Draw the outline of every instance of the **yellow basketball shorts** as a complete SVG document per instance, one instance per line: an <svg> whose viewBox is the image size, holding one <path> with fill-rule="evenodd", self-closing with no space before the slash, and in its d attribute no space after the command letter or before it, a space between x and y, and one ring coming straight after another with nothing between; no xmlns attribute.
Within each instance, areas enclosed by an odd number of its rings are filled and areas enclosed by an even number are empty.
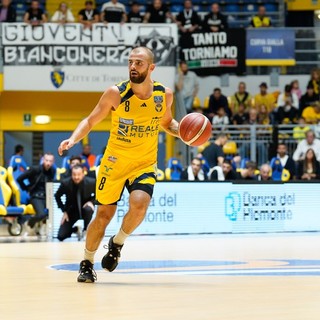
<svg viewBox="0 0 320 320"><path fill-rule="evenodd" d="M120 199L125 186L130 193L134 190L141 190L147 192L152 197L154 187L156 180L156 164L150 164L150 162L140 161L133 161L129 159L118 156L114 156L106 151L101 162L97 177L96 188L96 202L99 204L116 204Z"/></svg>

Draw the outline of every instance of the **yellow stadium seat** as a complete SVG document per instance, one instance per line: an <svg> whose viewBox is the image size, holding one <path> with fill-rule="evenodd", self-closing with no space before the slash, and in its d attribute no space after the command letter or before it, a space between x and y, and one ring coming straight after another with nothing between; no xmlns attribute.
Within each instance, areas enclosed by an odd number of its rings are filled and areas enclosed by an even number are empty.
<svg viewBox="0 0 320 320"><path fill-rule="evenodd" d="M206 96L204 100L203 107L204 109L208 109L209 105L209 101L210 97L208 95L207 98Z"/></svg>
<svg viewBox="0 0 320 320"><path fill-rule="evenodd" d="M235 142L233 141L229 141L223 146L223 150L224 154L229 155L233 155L237 153L237 146Z"/></svg>

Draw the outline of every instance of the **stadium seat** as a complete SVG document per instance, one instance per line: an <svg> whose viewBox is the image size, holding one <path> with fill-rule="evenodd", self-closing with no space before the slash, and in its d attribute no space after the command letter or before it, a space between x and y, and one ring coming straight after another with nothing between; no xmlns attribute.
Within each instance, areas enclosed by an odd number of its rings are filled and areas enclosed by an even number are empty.
<svg viewBox="0 0 320 320"><path fill-rule="evenodd" d="M235 4L228 4L225 6L224 13L228 12L226 13L236 13L240 11L239 8L239 6Z"/></svg>
<svg viewBox="0 0 320 320"><path fill-rule="evenodd" d="M268 3L264 4L267 13L274 12L278 12L279 10L277 4L271 3Z"/></svg>
<svg viewBox="0 0 320 320"><path fill-rule="evenodd" d="M281 164L280 159L276 157L273 157L270 162L270 165L272 169L272 179L275 181L288 181L290 178L290 173L288 170L284 169L282 165Z"/></svg>
<svg viewBox="0 0 320 320"><path fill-rule="evenodd" d="M167 167L165 170L165 179L168 180L180 180L180 177L182 170L183 172L183 168L179 159L175 158L170 158L168 162Z"/></svg>
<svg viewBox="0 0 320 320"><path fill-rule="evenodd" d="M158 168L157 167L156 178L158 181L163 181L165 179L165 175L164 171Z"/></svg>
<svg viewBox="0 0 320 320"><path fill-rule="evenodd" d="M96 167L100 165L103 155L104 154L98 154L96 157L94 167Z"/></svg>
<svg viewBox="0 0 320 320"><path fill-rule="evenodd" d="M248 158L244 158L242 159L241 160L240 165L240 169L242 169L246 168L246 163L251 160Z"/></svg>
<svg viewBox="0 0 320 320"><path fill-rule="evenodd" d="M204 109L208 109L209 107L209 101L210 97L208 96L206 96L203 103L203 107Z"/></svg>
<svg viewBox="0 0 320 320"><path fill-rule="evenodd" d="M18 222L18 218L22 216L22 215L26 213L26 206L22 205L16 206L11 206L10 202L12 198L12 190L6 181L7 177L7 171L4 167L0 167L0 217L4 219L9 223L8 230L10 234L15 236L21 234L22 230L22 225Z"/></svg>

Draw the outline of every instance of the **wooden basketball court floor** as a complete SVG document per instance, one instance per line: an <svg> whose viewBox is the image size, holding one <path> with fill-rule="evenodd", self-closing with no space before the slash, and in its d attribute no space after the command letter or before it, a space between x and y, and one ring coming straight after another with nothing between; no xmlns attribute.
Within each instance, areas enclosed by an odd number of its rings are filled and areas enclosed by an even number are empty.
<svg viewBox="0 0 320 320"><path fill-rule="evenodd" d="M79 262L82 258L84 243L72 238L62 243L55 241L36 241L26 242L24 238L0 237L0 273L1 277L0 304L0 316L1 320L22 319L99 319L158 320L171 319L192 320L196 319L241 320L307 320L320 319L320 233L281 233L277 234L259 234L176 236L130 236L122 251L122 258L117 270L111 273L101 270L100 261L105 252L101 245L96 256L97 283L92 284L81 284L76 282Z"/></svg>

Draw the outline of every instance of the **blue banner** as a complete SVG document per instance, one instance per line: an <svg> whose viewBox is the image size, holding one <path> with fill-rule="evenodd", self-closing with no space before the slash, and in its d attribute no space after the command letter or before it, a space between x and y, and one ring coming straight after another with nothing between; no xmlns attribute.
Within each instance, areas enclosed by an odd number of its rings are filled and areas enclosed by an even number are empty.
<svg viewBox="0 0 320 320"><path fill-rule="evenodd" d="M247 30L246 45L246 64L249 65L295 65L295 55L294 51L295 47L295 34L294 30L286 29L275 29L271 28L269 29L251 29Z"/></svg>

